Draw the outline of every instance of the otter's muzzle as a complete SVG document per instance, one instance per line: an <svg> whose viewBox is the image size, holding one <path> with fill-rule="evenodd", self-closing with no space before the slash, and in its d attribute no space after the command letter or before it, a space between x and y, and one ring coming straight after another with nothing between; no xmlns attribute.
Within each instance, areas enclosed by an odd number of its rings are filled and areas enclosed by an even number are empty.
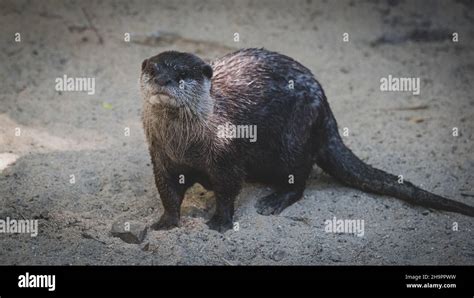
<svg viewBox="0 0 474 298"><path fill-rule="evenodd" d="M148 60L150 59L145 59L142 64L142 71L147 73L151 77L151 81L157 85L162 87L170 85L173 81L171 77L168 74L164 73L160 73L157 64L150 61Z"/></svg>

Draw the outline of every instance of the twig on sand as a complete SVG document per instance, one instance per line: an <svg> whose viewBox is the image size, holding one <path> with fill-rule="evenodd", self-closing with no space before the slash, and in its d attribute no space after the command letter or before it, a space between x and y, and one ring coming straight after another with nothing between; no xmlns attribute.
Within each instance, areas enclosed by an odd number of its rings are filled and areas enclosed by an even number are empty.
<svg viewBox="0 0 474 298"><path fill-rule="evenodd" d="M91 239L103 244L106 244L106 242L100 240L89 234L85 232L83 232L82 231L81 236L86 239Z"/></svg>
<svg viewBox="0 0 474 298"><path fill-rule="evenodd" d="M101 35L98 31L97 29L92 22L92 21L89 15L85 9L83 8L81 8L90 28L93 30L98 38L99 44L103 44L104 42L104 41Z"/></svg>
<svg viewBox="0 0 474 298"><path fill-rule="evenodd" d="M25 220L26 220L26 218L21 211L20 211L16 208L17 207L12 205L11 207Z"/></svg>
<svg viewBox="0 0 474 298"><path fill-rule="evenodd" d="M222 257L221 259L228 265L231 266L235 266L235 264L234 264L228 260Z"/></svg>
<svg viewBox="0 0 474 298"><path fill-rule="evenodd" d="M385 109L388 110L407 111L414 110L421 110L428 109L429 107L429 105L417 105L413 106L404 107L392 108Z"/></svg>

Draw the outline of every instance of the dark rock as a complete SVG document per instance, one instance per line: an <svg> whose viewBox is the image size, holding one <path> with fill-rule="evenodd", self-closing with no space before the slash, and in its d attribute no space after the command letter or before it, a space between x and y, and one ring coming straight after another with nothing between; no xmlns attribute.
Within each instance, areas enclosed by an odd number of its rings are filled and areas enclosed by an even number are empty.
<svg viewBox="0 0 474 298"><path fill-rule="evenodd" d="M124 242L129 243L138 244L142 242L146 236L147 228L144 224L139 222L122 219L113 223L111 231L112 236L118 237L124 241Z"/></svg>
<svg viewBox="0 0 474 298"><path fill-rule="evenodd" d="M272 259L277 262L281 261L285 256L286 254L285 252L281 250L279 250L275 251L271 256L271 260Z"/></svg>
<svg viewBox="0 0 474 298"><path fill-rule="evenodd" d="M140 249L143 251L149 251L150 249L150 243L148 242Z"/></svg>

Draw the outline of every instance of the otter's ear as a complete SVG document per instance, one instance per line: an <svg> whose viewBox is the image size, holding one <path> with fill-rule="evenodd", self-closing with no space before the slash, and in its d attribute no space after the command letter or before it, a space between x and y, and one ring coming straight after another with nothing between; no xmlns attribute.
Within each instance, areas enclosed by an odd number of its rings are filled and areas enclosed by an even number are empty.
<svg viewBox="0 0 474 298"><path fill-rule="evenodd" d="M212 67L208 64L207 64L202 67L202 73L209 79L211 79L213 74L213 72Z"/></svg>
<svg viewBox="0 0 474 298"><path fill-rule="evenodd" d="M144 70L147 64L148 60L149 59L145 59L142 63L141 68L142 72Z"/></svg>

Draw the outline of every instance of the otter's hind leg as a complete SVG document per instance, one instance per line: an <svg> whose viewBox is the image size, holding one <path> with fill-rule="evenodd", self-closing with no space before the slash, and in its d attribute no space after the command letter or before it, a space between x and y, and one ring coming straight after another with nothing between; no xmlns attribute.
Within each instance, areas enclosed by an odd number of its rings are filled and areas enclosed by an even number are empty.
<svg viewBox="0 0 474 298"><path fill-rule="evenodd" d="M309 174L312 168L310 160L305 159L301 159L302 162L295 163L298 167L291 170L285 170L284 173L293 173L286 175L282 175L274 181L274 185L277 191L265 197L259 199L255 206L258 214L265 215L277 215L283 211L283 210L302 198L303 194Z"/></svg>
<svg viewBox="0 0 474 298"><path fill-rule="evenodd" d="M262 198L257 201L256 208L258 213L262 215L276 215L280 213L285 209L297 201L300 200L303 194L303 189L296 190L278 191Z"/></svg>

